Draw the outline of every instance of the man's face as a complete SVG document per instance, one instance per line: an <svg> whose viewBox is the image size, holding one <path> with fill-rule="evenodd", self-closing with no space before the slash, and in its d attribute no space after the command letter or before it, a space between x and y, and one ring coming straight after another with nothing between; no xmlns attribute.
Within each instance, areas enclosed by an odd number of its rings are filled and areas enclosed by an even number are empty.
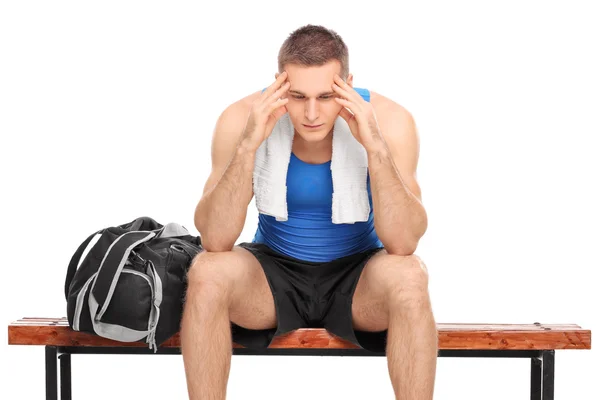
<svg viewBox="0 0 600 400"><path fill-rule="evenodd" d="M289 98L286 108L295 129L302 139L308 142L317 142L325 139L332 130L335 121L342 106L333 99L339 95L333 91L332 86L334 82L334 74L340 74L341 66L337 59L320 66L305 66L294 64L286 64L284 68L288 73L287 79L290 83L290 88L282 97ZM352 84L352 77L350 73L346 83ZM319 125L315 129L309 126Z"/></svg>

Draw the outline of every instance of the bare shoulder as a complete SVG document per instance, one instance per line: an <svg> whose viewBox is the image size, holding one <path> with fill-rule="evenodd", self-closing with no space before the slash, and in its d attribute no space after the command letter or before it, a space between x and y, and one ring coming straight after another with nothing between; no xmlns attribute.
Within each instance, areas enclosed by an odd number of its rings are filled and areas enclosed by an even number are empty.
<svg viewBox="0 0 600 400"><path fill-rule="evenodd" d="M393 117L397 118L401 117L406 118L410 118L412 117L406 108L397 102L386 96L380 93L375 92L371 90L370 93L370 101L374 108L379 122L385 122Z"/></svg>
<svg viewBox="0 0 600 400"><path fill-rule="evenodd" d="M418 199L422 201L421 189L416 176L416 172L419 158L420 146L420 141L418 131L412 115L406 108L393 100L381 94L371 91L371 100L382 136L391 152L393 160L398 169L403 180L410 190Z"/></svg>
<svg viewBox="0 0 600 400"><path fill-rule="evenodd" d="M223 110L219 116L215 125L212 139L213 145L213 157L216 145L217 150L223 150L227 153L231 152L235 149L231 147L238 143L237 142L241 135L246 124L251 107L256 98L261 95L259 90L232 103Z"/></svg>
<svg viewBox="0 0 600 400"><path fill-rule="evenodd" d="M218 130L223 132L223 128L235 128L242 124L242 129L244 127L247 117L253 102L260 94L260 90L242 98L232 103L223 110L218 119L215 129L216 134ZM225 133L231 133L231 129L225 129ZM233 130L237 132L237 129Z"/></svg>
<svg viewBox="0 0 600 400"><path fill-rule="evenodd" d="M254 92L239 100L238 102L244 105L249 110L254 101L261 95L262 91L258 91Z"/></svg>
<svg viewBox="0 0 600 400"><path fill-rule="evenodd" d="M217 119L212 136L211 147L211 173L205 184L204 194L217 183L233 156L247 122L248 116L253 102L260 94L260 90L242 98L232 103L223 110Z"/></svg>
<svg viewBox="0 0 600 400"><path fill-rule="evenodd" d="M388 97L374 91L370 91L371 98L370 101L373 106L382 135L388 144L397 143L400 135L407 139L418 140L415 124L412 114L402 105Z"/></svg>

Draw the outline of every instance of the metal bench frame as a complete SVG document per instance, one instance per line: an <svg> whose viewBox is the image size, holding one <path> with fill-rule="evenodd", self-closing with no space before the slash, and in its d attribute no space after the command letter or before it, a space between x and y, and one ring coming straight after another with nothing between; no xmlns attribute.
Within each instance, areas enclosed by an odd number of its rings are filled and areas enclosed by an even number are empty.
<svg viewBox="0 0 600 400"><path fill-rule="evenodd" d="M543 324L536 322L532 324L437 323L438 335L438 357L515 358L530 358L530 399L535 400L554 400L555 350L591 350L591 330L582 328L575 324ZM57 318L23 318L8 325L8 342L12 345L32 345L45 346L46 400L57 400L59 386L61 400L71 400L72 394L71 354L181 355L181 342L179 333L164 341L155 352L142 342L119 342L91 334L72 330L66 318ZM385 352L374 352L363 349L331 334L326 329L302 328L273 339L268 348L260 349L245 348L236 343L232 343L232 355L239 355L344 356L385 357Z"/></svg>
<svg viewBox="0 0 600 400"><path fill-rule="evenodd" d="M60 384L60 400L72 400L71 383L71 354L123 354L158 355L181 355L181 348L159 347L157 354L145 347L106 347L70 346L66 347L58 346L45 346L46 381L46 400L58 400L57 393ZM474 350L462 349L460 350L438 350L438 357L472 357L495 358L531 358L531 373L530 396L531 400L554 400L555 350ZM373 356L378 357L385 356L385 353L372 352L362 349L313 349L309 348L301 349L269 348L260 351L243 348L233 348L233 355L272 355L315 356ZM57 357L60 362L60 377L57 372Z"/></svg>

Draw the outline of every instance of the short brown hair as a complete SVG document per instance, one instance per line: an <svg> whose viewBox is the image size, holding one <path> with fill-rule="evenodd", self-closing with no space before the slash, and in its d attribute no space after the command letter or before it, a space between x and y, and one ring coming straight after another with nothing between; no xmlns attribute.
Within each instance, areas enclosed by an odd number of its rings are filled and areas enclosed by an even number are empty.
<svg viewBox="0 0 600 400"><path fill-rule="evenodd" d="M340 36L335 32L322 26L309 24L297 29L289 35L280 48L278 56L278 65L279 73L283 72L285 65L289 63L307 66L320 66L332 60L338 60L341 65L340 75L342 79L346 79L349 72L349 63L348 50L346 45Z"/></svg>

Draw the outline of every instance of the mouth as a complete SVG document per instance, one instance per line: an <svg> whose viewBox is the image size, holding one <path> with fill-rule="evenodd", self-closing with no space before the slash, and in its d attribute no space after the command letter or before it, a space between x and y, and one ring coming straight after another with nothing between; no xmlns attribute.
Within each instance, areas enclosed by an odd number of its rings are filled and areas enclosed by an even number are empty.
<svg viewBox="0 0 600 400"><path fill-rule="evenodd" d="M303 124L303 126L310 129L314 129L322 126L324 124L316 125L309 125Z"/></svg>

